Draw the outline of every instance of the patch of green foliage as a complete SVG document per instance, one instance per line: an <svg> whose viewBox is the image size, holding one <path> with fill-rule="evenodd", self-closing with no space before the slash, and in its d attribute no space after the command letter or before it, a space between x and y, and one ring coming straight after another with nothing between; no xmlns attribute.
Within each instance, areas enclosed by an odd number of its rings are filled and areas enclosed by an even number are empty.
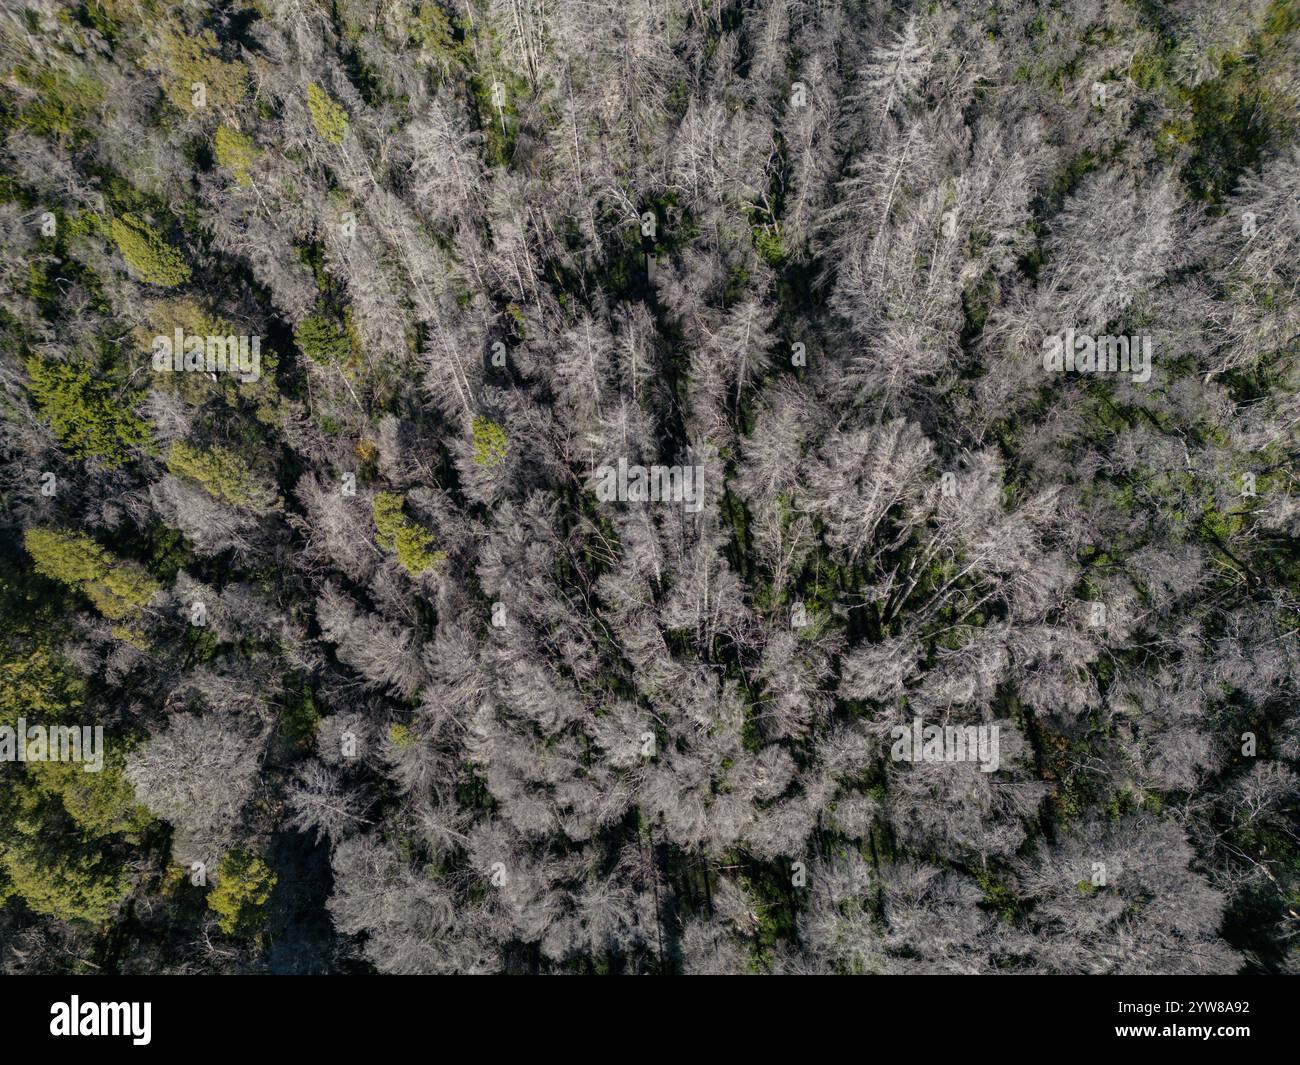
<svg viewBox="0 0 1300 1065"><path fill-rule="evenodd" d="M377 539L381 547L396 554L399 563L411 576L418 576L428 571L447 556L444 552L433 550L434 536L403 513L404 496L394 493L378 492L372 502L372 511L378 535Z"/></svg>
<svg viewBox="0 0 1300 1065"><path fill-rule="evenodd" d="M104 101L105 89L93 76L77 73L59 73L46 69L31 71L19 66L14 71L15 80L33 90L33 96L20 107L17 116L17 124L37 135L66 140L83 131L83 125Z"/></svg>
<svg viewBox="0 0 1300 1065"><path fill-rule="evenodd" d="M143 281L165 287L172 287L188 282L191 272L182 255L146 222L129 212L111 220L109 229L111 238L133 272Z"/></svg>
<svg viewBox="0 0 1300 1065"><path fill-rule="evenodd" d="M111 467L121 465L132 449L146 444L149 438L148 426L116 397L109 383L92 375L88 369L59 362L47 362L33 356L26 363L28 378L27 388L40 414L48 423L63 447L76 458L96 457Z"/></svg>
<svg viewBox="0 0 1300 1065"><path fill-rule="evenodd" d="M474 420L472 432L473 440L473 461L478 465L491 469L503 464L508 452L508 440L504 431L499 425L487 418L480 416Z"/></svg>
<svg viewBox="0 0 1300 1065"><path fill-rule="evenodd" d="M57 804L34 790L23 790L0 800L0 814L5 824L3 840L0 844L0 902L17 895L34 912L63 920L106 921L131 888L122 866L98 849L71 835L69 820Z"/></svg>
<svg viewBox="0 0 1300 1065"><path fill-rule="evenodd" d="M124 777L122 751L107 747L100 771L88 773L82 763L71 761L33 761L0 765L0 903L17 898L33 912L60 920L107 921L131 887L121 848L137 842L152 820L147 810L135 802L133 789ZM86 685L54 651L48 630L38 633L10 630L0 645L0 719L12 727L20 715L31 725L78 724L84 721ZM19 589L6 582L0 591L7 602ZM90 568L83 562L75 571L85 574Z"/></svg>
<svg viewBox="0 0 1300 1065"><path fill-rule="evenodd" d="M219 863L217 884L208 897L208 905L220 917L218 924L223 933L247 938L258 933L265 922L265 906L279 878L260 857L243 851L233 851L226 854Z"/></svg>
<svg viewBox="0 0 1300 1065"><path fill-rule="evenodd" d="M170 24L163 31L159 57L163 70L162 83L165 94L174 105L183 111L194 112L211 108L228 111L238 106L247 92L248 71L242 64L224 61L220 58L218 41L210 29L194 33ZM194 88L197 84L203 87L203 105L196 105Z"/></svg>
<svg viewBox="0 0 1300 1065"><path fill-rule="evenodd" d="M316 735L322 716L317 706L312 688L306 678L297 673L286 678L287 705L280 719L285 735L291 742L305 747L310 746Z"/></svg>
<svg viewBox="0 0 1300 1065"><path fill-rule="evenodd" d="M753 237L755 248L766 262L777 269L784 263L784 250L782 238L778 228L756 227L753 231Z"/></svg>
<svg viewBox="0 0 1300 1065"><path fill-rule="evenodd" d="M321 88L313 83L308 86L307 99L312 123L317 132L324 140L337 145L342 143L348 128L348 116L346 111L338 104Z"/></svg>
<svg viewBox="0 0 1300 1065"><path fill-rule="evenodd" d="M341 365L347 361L352 351L351 341L347 333L334 319L322 314L315 314L305 317L294 332L295 340L303 354L321 366Z"/></svg>
<svg viewBox="0 0 1300 1065"><path fill-rule="evenodd" d="M178 440L172 445L167 462L168 469L174 474L188 479L198 484L211 495L234 506L242 506L250 502L255 483L244 460L228 449L218 446L203 449L195 447L184 441Z"/></svg>
<svg viewBox="0 0 1300 1065"><path fill-rule="evenodd" d="M19 716L46 721L56 719L66 707L80 705L84 692L84 683L51 648L39 642L23 650L14 643L6 642L0 662L0 724L12 726Z"/></svg>
<svg viewBox="0 0 1300 1065"><path fill-rule="evenodd" d="M251 168L258 154L252 138L226 125L220 125L214 135L214 152L217 163L230 171L240 185L248 185L251 180Z"/></svg>
<svg viewBox="0 0 1300 1065"><path fill-rule="evenodd" d="M86 534L34 527L24 531L24 543L38 573L82 591L105 617L119 621L138 612L161 588L139 564L116 559Z"/></svg>
<svg viewBox="0 0 1300 1065"><path fill-rule="evenodd" d="M1294 132L1294 120L1286 98L1269 87L1269 71L1291 63L1286 45L1300 22L1300 10L1292 0L1274 0L1259 27L1237 51L1215 54L1219 73L1189 86L1180 83L1178 41L1165 35L1158 47L1137 52L1127 74L1140 87L1165 99L1170 108L1182 116L1162 127L1158 147L1167 157L1171 148L1185 146L1191 151L1180 175L1195 198L1218 204L1235 189L1242 174L1258 165L1280 136Z"/></svg>
<svg viewBox="0 0 1300 1065"><path fill-rule="evenodd" d="M1001 878L988 868L976 871L975 878L984 895L981 905L995 913L1002 920L1009 923L1014 921L1022 906L1021 901L1014 891Z"/></svg>

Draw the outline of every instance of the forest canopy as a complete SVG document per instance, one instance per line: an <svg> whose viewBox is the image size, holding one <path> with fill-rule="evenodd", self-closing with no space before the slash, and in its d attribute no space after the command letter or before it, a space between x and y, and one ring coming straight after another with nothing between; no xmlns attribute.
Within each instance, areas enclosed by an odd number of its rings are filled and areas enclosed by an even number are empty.
<svg viewBox="0 0 1300 1065"><path fill-rule="evenodd" d="M1300 972L1300 9L1294 0L899 0L85 0L14 0L0 18L0 973L1218 974Z"/></svg>

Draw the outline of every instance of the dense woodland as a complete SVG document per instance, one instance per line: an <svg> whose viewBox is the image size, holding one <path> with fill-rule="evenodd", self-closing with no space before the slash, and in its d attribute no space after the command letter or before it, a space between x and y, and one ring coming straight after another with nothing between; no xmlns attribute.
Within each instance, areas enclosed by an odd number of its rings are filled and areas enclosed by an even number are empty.
<svg viewBox="0 0 1300 1065"><path fill-rule="evenodd" d="M1300 7L1291 0L944 0L234 0L11 0L0 22L0 720L103 726L104 771L53 761L0 762L0 971L11 973L1276 973L1300 971L1300 483ZM1044 338L1067 333L1150 338L1151 376L1045 369ZM890 758L892 729L914 722L997 728L1001 765ZM699 468L704 505L597 498L595 477L617 462ZM158 364L159 337L256 337L253 372Z"/></svg>

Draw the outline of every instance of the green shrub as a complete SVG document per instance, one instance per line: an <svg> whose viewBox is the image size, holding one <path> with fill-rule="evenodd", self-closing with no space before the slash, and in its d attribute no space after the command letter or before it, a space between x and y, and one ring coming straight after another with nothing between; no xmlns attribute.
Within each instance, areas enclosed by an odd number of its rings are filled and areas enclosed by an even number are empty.
<svg viewBox="0 0 1300 1065"><path fill-rule="evenodd" d="M124 214L110 222L110 234L132 271L144 282L170 287L189 281L191 272L180 253L170 245L144 221L131 214Z"/></svg>
<svg viewBox="0 0 1300 1065"><path fill-rule="evenodd" d="M498 467L505 459L508 452L508 440L503 429L491 420L480 416L473 422L473 461L478 465L490 468Z"/></svg>
<svg viewBox="0 0 1300 1065"><path fill-rule="evenodd" d="M404 497L395 493L380 492L373 498L372 509L380 546L395 553L400 564L414 577L424 573L446 557L445 552L433 551L434 538L430 533L402 512Z"/></svg>
<svg viewBox="0 0 1300 1065"><path fill-rule="evenodd" d="M18 895L33 912L61 920L81 920L97 923L106 922L130 890L129 879L97 850L86 846L78 839L54 838L40 828L49 823L41 807L34 802L26 811L28 817L6 824L0 839L0 903L9 895Z"/></svg>
<svg viewBox="0 0 1300 1065"><path fill-rule="evenodd" d="M280 717L280 722L286 736L292 743L309 748L316 736L322 717L316 703L313 691L309 683L299 674L290 674L285 681L285 707Z"/></svg>
<svg viewBox="0 0 1300 1065"><path fill-rule="evenodd" d="M63 74L48 70L31 71L18 67L14 72L16 80L34 91L34 98L22 105L17 117L18 124L41 136L48 136L62 140L77 132L103 101L105 94L103 86L93 77L82 74Z"/></svg>
<svg viewBox="0 0 1300 1065"><path fill-rule="evenodd" d="M110 466L120 465L127 457L129 449L146 443L149 435L147 425L129 409L118 402L108 382L95 379L88 370L66 363L46 362L33 357L25 363L29 379L27 388L40 414L49 424L62 445L77 458L98 457Z"/></svg>
<svg viewBox="0 0 1300 1065"><path fill-rule="evenodd" d="M395 723L389 728L389 738L393 745L401 750L414 746L416 741L414 735L409 727L403 724Z"/></svg>
<svg viewBox="0 0 1300 1065"><path fill-rule="evenodd" d="M265 919L264 905L269 899L278 879L261 858L241 851L233 851L226 854L220 861L217 886L208 895L208 906L220 916L219 927L226 935L251 936L259 931Z"/></svg>
<svg viewBox="0 0 1300 1065"><path fill-rule="evenodd" d="M349 126L347 112L330 97L325 91L315 84L310 84L307 91L308 104L313 125L320 136L327 141L334 144L341 144Z"/></svg>
<svg viewBox="0 0 1300 1065"><path fill-rule="evenodd" d="M295 331L295 340L304 355L320 365L327 366L343 364L351 354L351 342L344 330L332 319L323 315L315 314L304 318Z"/></svg>
<svg viewBox="0 0 1300 1065"><path fill-rule="evenodd" d="M171 448L167 462L168 470L178 476L186 478L198 484L211 495L235 506L247 505L251 500L255 483L244 460L233 452L219 446L203 449L197 448L184 441L176 441Z"/></svg>
<svg viewBox="0 0 1300 1065"><path fill-rule="evenodd" d="M753 231L755 248L767 263L775 267L780 267L784 259L784 250L782 238L779 231L774 229L760 228L756 227Z"/></svg>
<svg viewBox="0 0 1300 1065"><path fill-rule="evenodd" d="M252 138L225 125L217 127L214 137L214 149L216 161L223 167L231 172L239 184L246 185L251 181L250 171L257 154Z"/></svg>
<svg viewBox="0 0 1300 1065"><path fill-rule="evenodd" d="M218 40L210 29L194 34L169 25L164 31L160 56L163 69L162 86L169 100L181 110L191 112L197 111L193 98L193 84L198 83L204 87L205 107L230 111L240 104L247 90L248 73L243 64L223 61L218 57Z"/></svg>
<svg viewBox="0 0 1300 1065"><path fill-rule="evenodd" d="M150 601L161 586L138 564L116 559L86 534L33 527L24 531L24 542L38 573L82 591L105 617L118 621L136 612Z"/></svg>

